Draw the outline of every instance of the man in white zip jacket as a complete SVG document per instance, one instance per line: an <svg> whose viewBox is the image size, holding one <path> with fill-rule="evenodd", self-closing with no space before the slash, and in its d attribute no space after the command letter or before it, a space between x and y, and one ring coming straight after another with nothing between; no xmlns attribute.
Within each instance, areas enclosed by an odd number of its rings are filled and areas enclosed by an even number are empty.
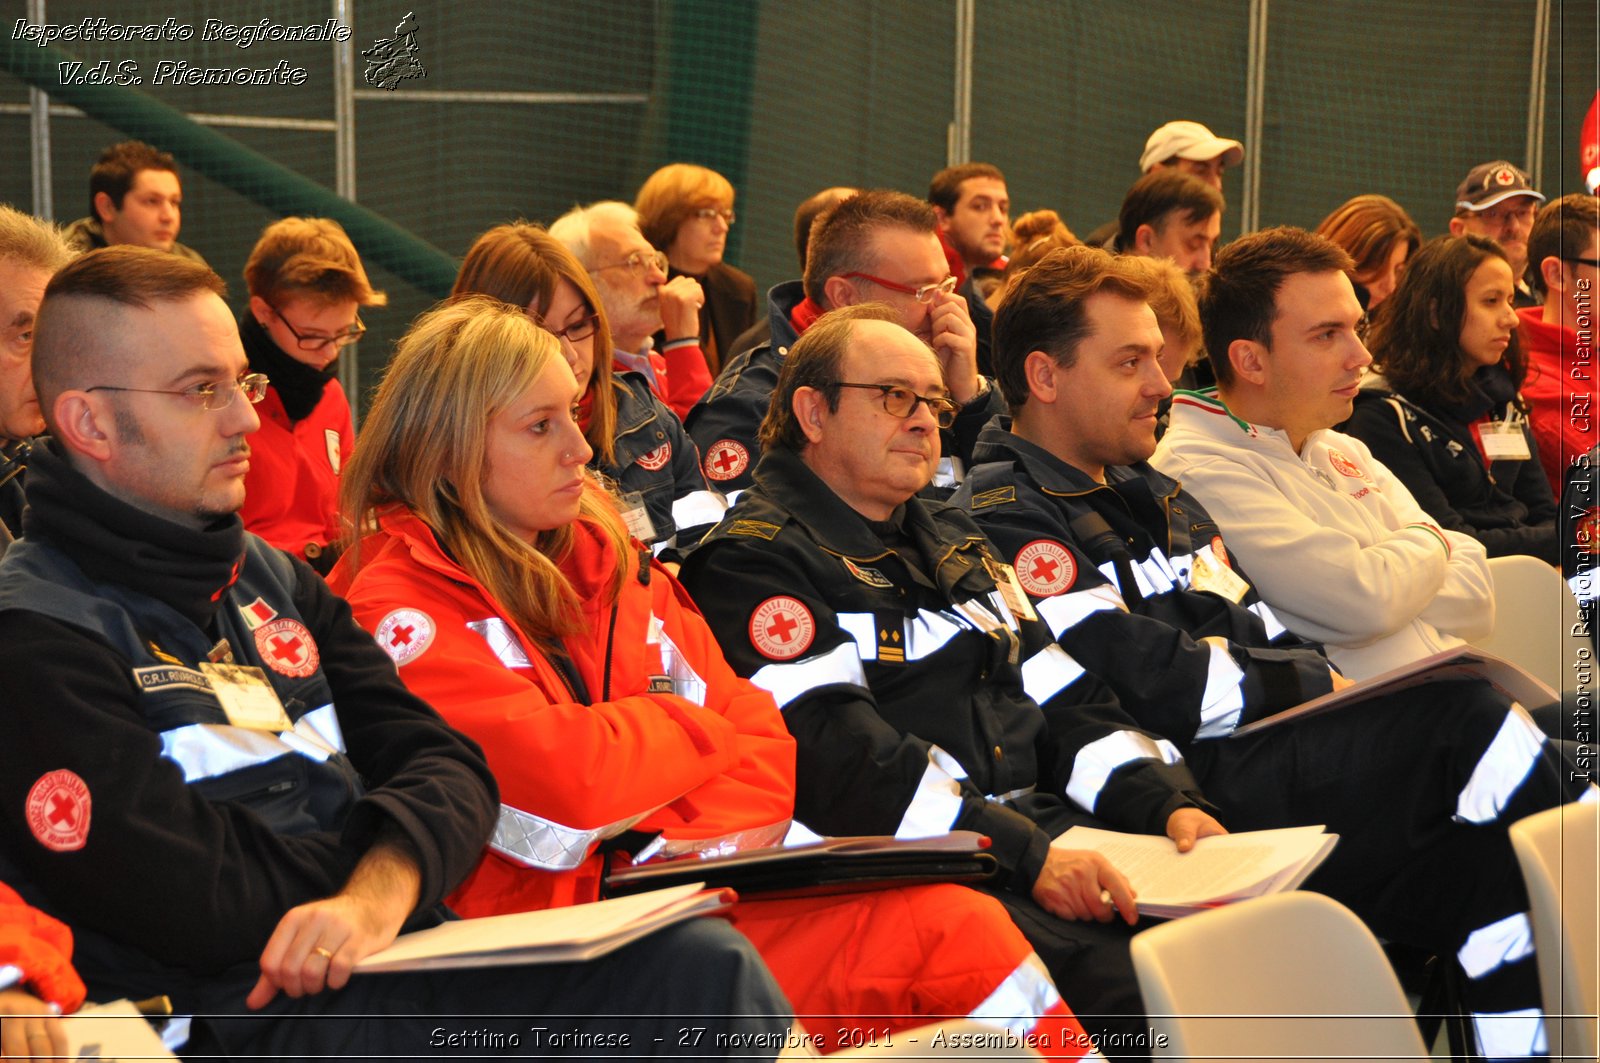
<svg viewBox="0 0 1600 1063"><path fill-rule="evenodd" d="M1230 546L1275 612L1296 634L1325 644L1330 658L1351 679L1368 677L1490 633L1494 622L1492 587L1484 548L1468 536L1441 528L1359 440L1329 429L1349 417L1364 368L1372 362L1355 329L1363 313L1346 274L1350 260L1336 244L1302 230L1284 227L1252 234L1225 248L1208 278L1200 306L1206 346L1218 383L1215 393L1178 393L1173 402L1170 427L1151 461L1159 470L1183 481L1218 521Z"/></svg>

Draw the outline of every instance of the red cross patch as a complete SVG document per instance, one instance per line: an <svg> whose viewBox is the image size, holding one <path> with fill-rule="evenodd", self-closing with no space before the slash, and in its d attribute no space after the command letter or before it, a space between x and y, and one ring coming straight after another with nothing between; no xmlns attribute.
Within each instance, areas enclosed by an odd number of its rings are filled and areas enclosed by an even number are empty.
<svg viewBox="0 0 1600 1063"><path fill-rule="evenodd" d="M26 813L30 828L37 841L48 849L63 852L75 851L84 847L90 827L91 801L88 787L80 777L70 770L58 769L42 775L31 788L26 798Z"/></svg>
<svg viewBox="0 0 1600 1063"><path fill-rule="evenodd" d="M1502 166L1495 171L1493 180L1501 186L1508 186L1516 182L1516 174L1510 167Z"/></svg>
<svg viewBox="0 0 1600 1063"><path fill-rule="evenodd" d="M420 655L431 643L436 633L435 624L427 614L415 609L401 608L392 611L383 617L374 631L374 638L397 665L401 666Z"/></svg>
<svg viewBox="0 0 1600 1063"><path fill-rule="evenodd" d="M815 633L815 624L811 613L803 603L789 596L774 596L760 603L752 613L749 623L749 636L756 649L765 656L774 660L789 660L802 654L812 643Z"/></svg>
<svg viewBox="0 0 1600 1063"><path fill-rule="evenodd" d="M307 628L297 620L285 617L274 620L257 628L253 632L258 654L269 667L283 675L298 678L308 677L317 671L320 661L318 650Z"/></svg>
<svg viewBox="0 0 1600 1063"><path fill-rule="evenodd" d="M1328 451L1329 461L1338 472L1345 476L1358 479L1365 478L1363 471L1339 451L1331 449Z"/></svg>
<svg viewBox="0 0 1600 1063"><path fill-rule="evenodd" d="M749 455L747 449L739 442L729 439L721 439L712 444L707 450L704 457L703 468L708 479L716 481L727 481L737 478L749 465Z"/></svg>
<svg viewBox="0 0 1600 1063"><path fill-rule="evenodd" d="M671 457L671 446L670 441L665 443L637 459L637 464L646 470L655 471L660 469L667 465Z"/></svg>
<svg viewBox="0 0 1600 1063"><path fill-rule="evenodd" d="M1067 591L1076 581L1076 564L1070 550L1054 540L1040 539L1026 544L1016 555L1014 567L1018 580L1025 591L1036 597L1048 597Z"/></svg>

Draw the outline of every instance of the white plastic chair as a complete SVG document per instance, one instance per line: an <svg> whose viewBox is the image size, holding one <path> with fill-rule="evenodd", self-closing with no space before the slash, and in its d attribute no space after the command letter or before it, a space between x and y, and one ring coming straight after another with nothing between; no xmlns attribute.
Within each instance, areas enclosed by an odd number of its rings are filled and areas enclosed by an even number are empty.
<svg viewBox="0 0 1600 1063"><path fill-rule="evenodd" d="M1557 568L1529 555L1510 555L1488 559L1493 580L1496 617L1493 633L1475 644L1481 649L1518 665L1558 692L1570 692L1575 684L1573 647L1592 645L1586 637L1574 644L1568 635L1577 616L1577 603Z"/></svg>
<svg viewBox="0 0 1600 1063"><path fill-rule="evenodd" d="M1428 1055L1403 991L1377 940L1355 915L1335 900L1310 892L1290 892L1247 901L1152 927L1132 939L1133 963L1151 1024L1158 1035L1152 1055L1220 1063L1241 1059L1259 1063L1318 1056L1342 1058L1424 1058Z"/></svg>
<svg viewBox="0 0 1600 1063"><path fill-rule="evenodd" d="M1559 806L1520 820L1510 828L1510 836L1526 882L1530 900L1550 1055L1560 1059L1595 1061L1600 1044L1596 1015L1600 1008L1600 930L1596 930L1600 917L1600 805L1592 801Z"/></svg>

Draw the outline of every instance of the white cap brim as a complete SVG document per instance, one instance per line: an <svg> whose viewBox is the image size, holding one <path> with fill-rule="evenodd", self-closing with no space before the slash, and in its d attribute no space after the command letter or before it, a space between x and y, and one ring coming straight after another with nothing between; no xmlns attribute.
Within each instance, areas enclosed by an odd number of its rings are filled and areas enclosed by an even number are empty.
<svg viewBox="0 0 1600 1063"><path fill-rule="evenodd" d="M1456 205L1457 209L1478 212L1489 208L1507 199L1518 196L1528 196L1541 203L1546 202L1546 197L1539 192L1529 189L1515 189L1508 190L1476 203L1465 201L1458 201Z"/></svg>

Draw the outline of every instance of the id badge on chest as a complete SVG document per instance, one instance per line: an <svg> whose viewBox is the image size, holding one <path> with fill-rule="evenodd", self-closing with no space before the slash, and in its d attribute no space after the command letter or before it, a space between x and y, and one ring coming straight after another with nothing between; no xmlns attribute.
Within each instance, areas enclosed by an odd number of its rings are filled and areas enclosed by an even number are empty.
<svg viewBox="0 0 1600 1063"><path fill-rule="evenodd" d="M1191 585L1198 591L1214 593L1237 604L1242 601L1249 589L1248 583L1217 557L1211 547L1207 546L1195 553L1190 574Z"/></svg>
<svg viewBox="0 0 1600 1063"><path fill-rule="evenodd" d="M1485 456L1490 460L1529 460L1531 456L1526 437L1522 430L1520 422L1491 421L1480 425L1479 433Z"/></svg>
<svg viewBox="0 0 1600 1063"><path fill-rule="evenodd" d="M231 725L252 730L278 732L291 730L294 726L262 668L206 661L199 664L199 669L209 680L212 689Z"/></svg>
<svg viewBox="0 0 1600 1063"><path fill-rule="evenodd" d="M643 543L652 543L657 536L642 494L638 492L628 492L621 497L622 515L630 534Z"/></svg>

